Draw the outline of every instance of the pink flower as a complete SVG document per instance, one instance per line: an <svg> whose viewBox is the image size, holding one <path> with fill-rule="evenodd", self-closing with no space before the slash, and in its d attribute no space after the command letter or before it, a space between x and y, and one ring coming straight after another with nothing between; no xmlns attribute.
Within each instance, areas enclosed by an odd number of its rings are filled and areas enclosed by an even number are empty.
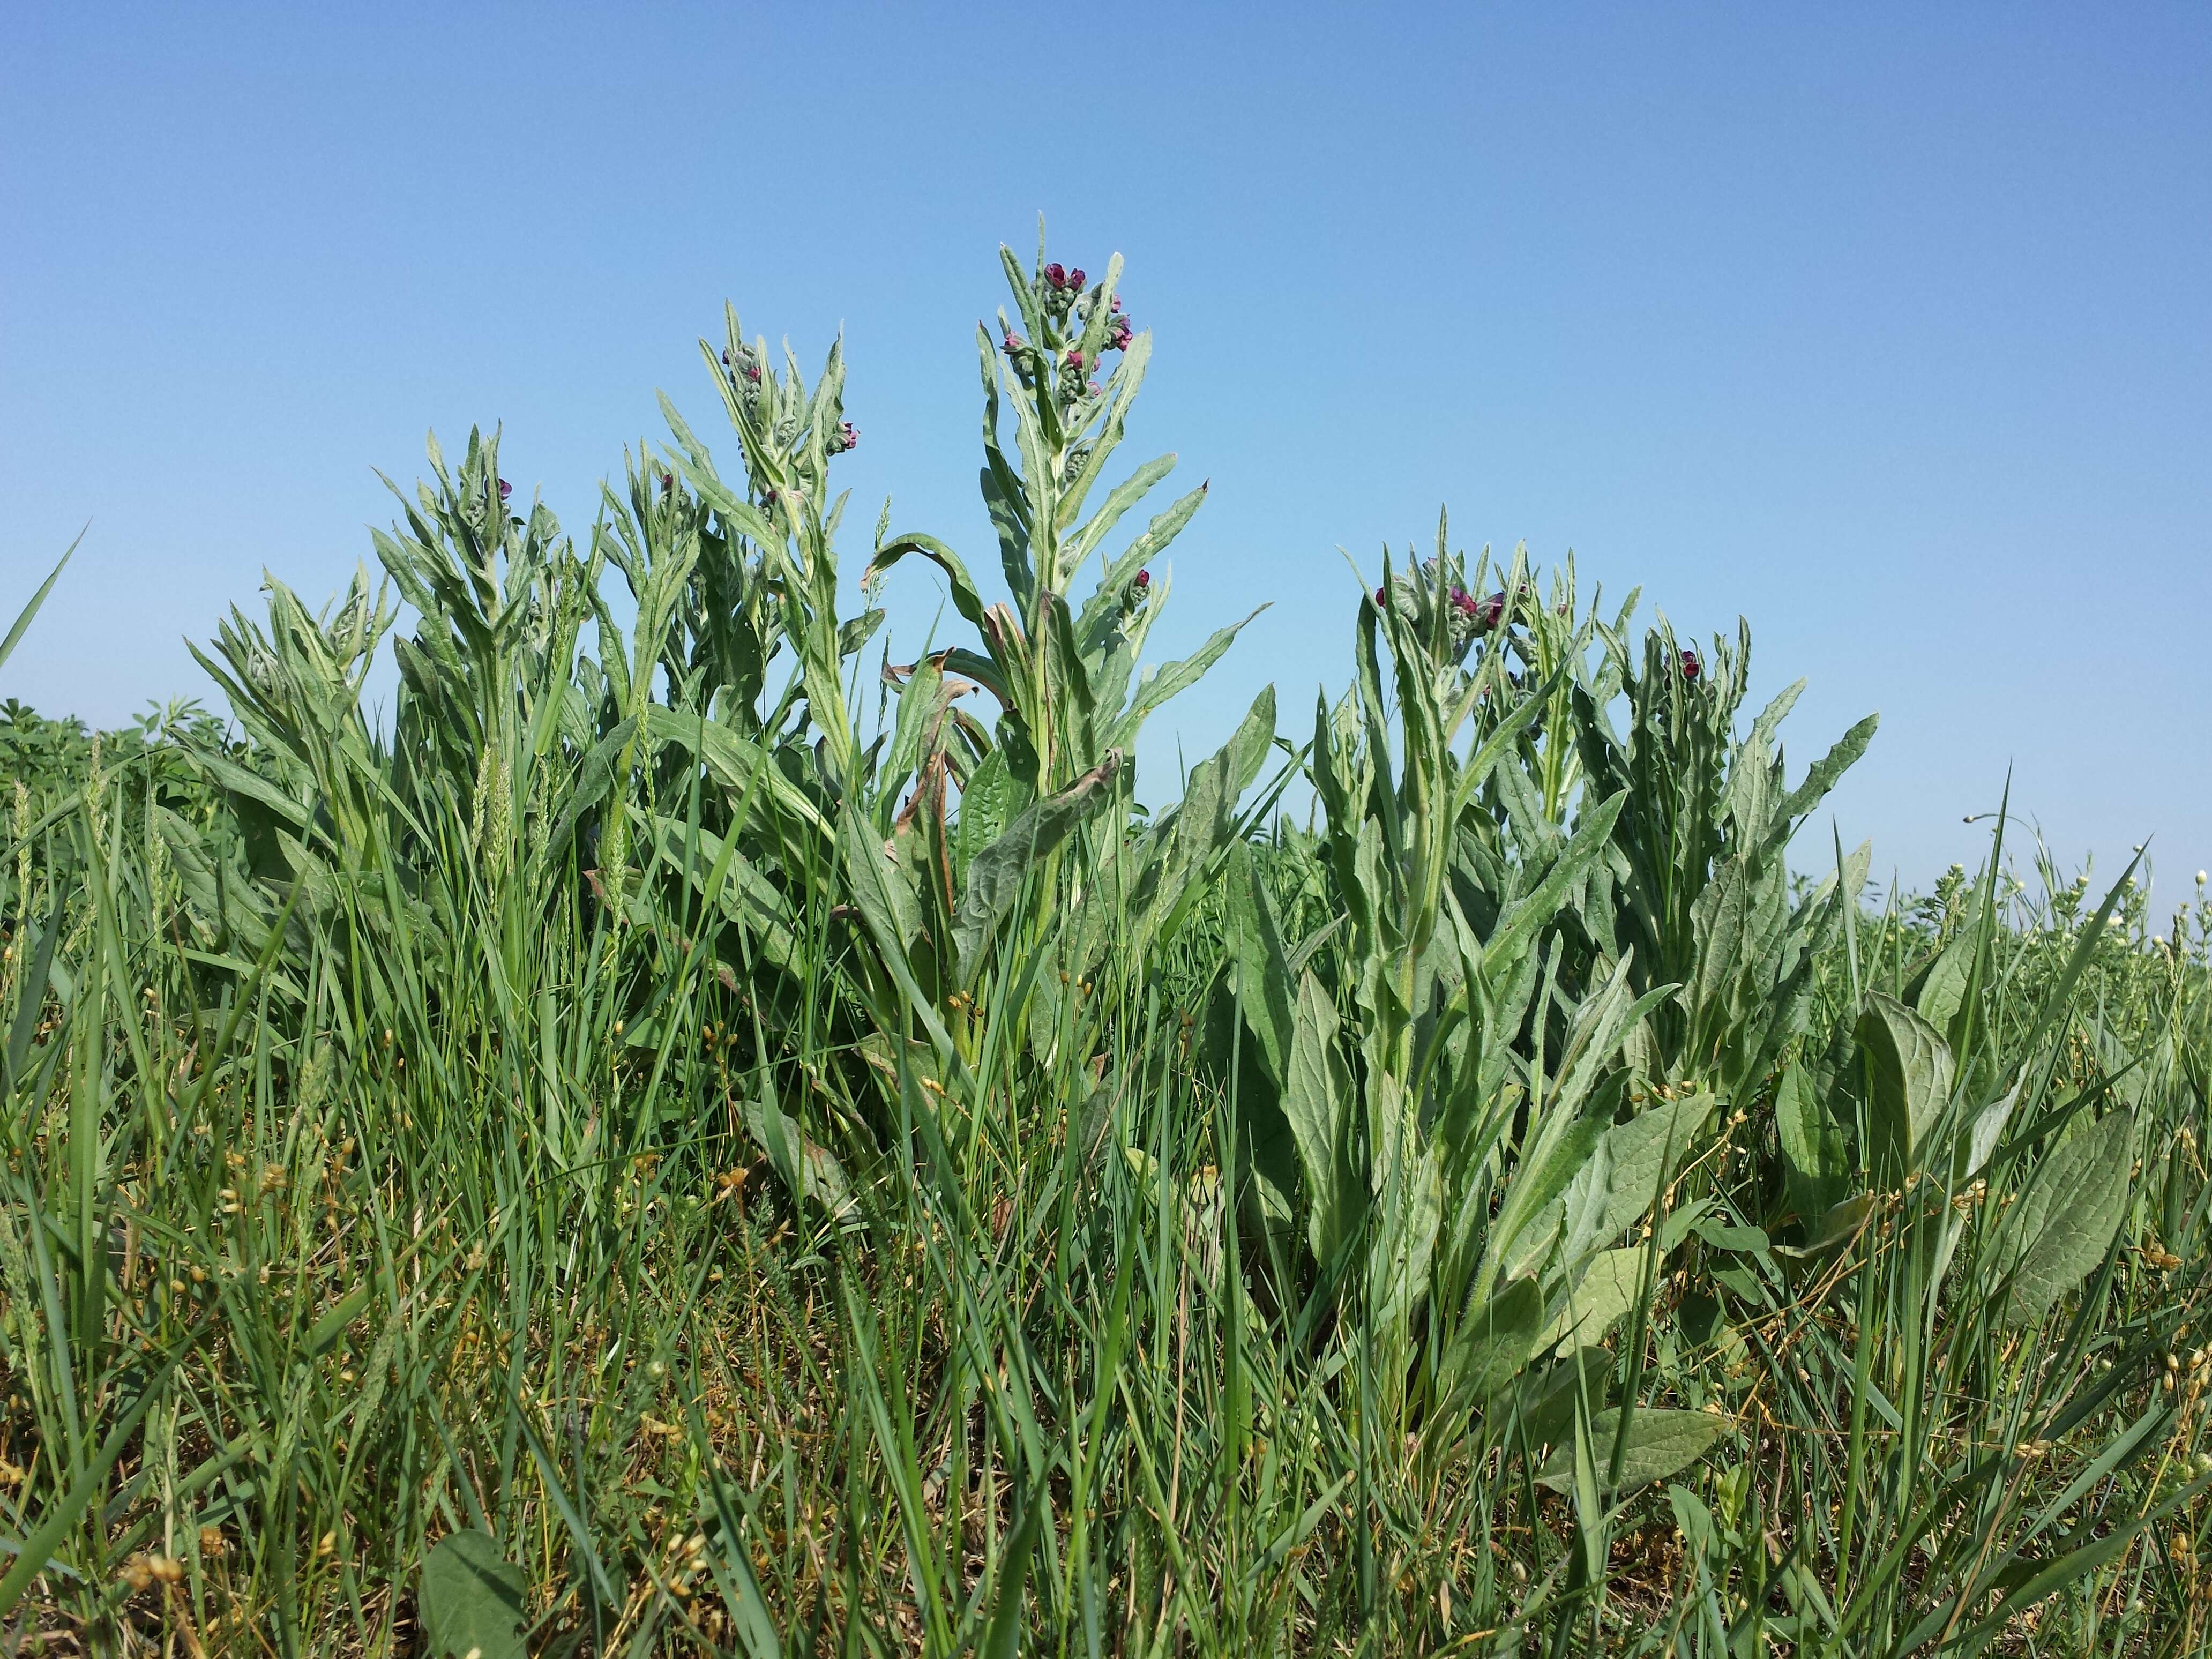
<svg viewBox="0 0 2212 1659"><path fill-rule="evenodd" d="M849 451L857 447L859 434L857 425L848 421L842 423L841 429L845 450Z"/></svg>
<svg viewBox="0 0 2212 1659"><path fill-rule="evenodd" d="M1133 325L1127 318L1116 317L1110 327L1107 343L1109 349L1125 351L1133 337Z"/></svg>
<svg viewBox="0 0 2212 1659"><path fill-rule="evenodd" d="M1684 681L1694 684L1700 677L1702 671L1700 663L1694 651L1685 647L1680 653L1680 670Z"/></svg>
<svg viewBox="0 0 2212 1659"><path fill-rule="evenodd" d="M1474 613L1479 628L1484 632L1497 626L1502 619L1505 610L1506 597L1501 591L1479 605Z"/></svg>
<svg viewBox="0 0 2212 1659"><path fill-rule="evenodd" d="M1133 580L1134 585L1140 592L1148 589L1151 580L1148 569L1140 569Z"/></svg>
<svg viewBox="0 0 2212 1659"><path fill-rule="evenodd" d="M1080 349L1072 349L1066 353L1065 362L1068 368L1080 370L1084 365L1084 357Z"/></svg>
<svg viewBox="0 0 2212 1659"><path fill-rule="evenodd" d="M1079 291L1085 286L1086 273L1080 268L1076 268L1067 273L1067 286Z"/></svg>
<svg viewBox="0 0 2212 1659"><path fill-rule="evenodd" d="M502 502L508 500L512 492L512 486L507 480L500 479L497 485L499 496Z"/></svg>
<svg viewBox="0 0 2212 1659"><path fill-rule="evenodd" d="M1463 588L1455 585L1449 594L1449 601L1452 607L1465 616L1474 617L1478 610L1477 603L1474 597Z"/></svg>
<svg viewBox="0 0 2212 1659"><path fill-rule="evenodd" d="M674 477L672 472L663 471L660 476L660 483L664 493L672 493L675 483Z"/></svg>
<svg viewBox="0 0 2212 1659"><path fill-rule="evenodd" d="M1024 349L1024 343L1010 330L1006 332L1002 343L1004 350L1011 356L1017 355Z"/></svg>
<svg viewBox="0 0 2212 1659"><path fill-rule="evenodd" d="M1050 263L1044 267L1043 273L1046 283L1055 291L1065 289L1068 276L1064 268L1057 263Z"/></svg>

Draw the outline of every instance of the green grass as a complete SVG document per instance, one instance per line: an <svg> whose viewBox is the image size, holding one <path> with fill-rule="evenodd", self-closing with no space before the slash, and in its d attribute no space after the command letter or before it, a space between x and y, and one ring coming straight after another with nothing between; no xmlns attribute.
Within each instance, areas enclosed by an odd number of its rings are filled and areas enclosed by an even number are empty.
<svg viewBox="0 0 2212 1659"><path fill-rule="evenodd" d="M2153 919L2142 869L2092 893L1996 823L1986 865L1915 901L1868 896L1869 852L1789 848L1874 723L1794 774L1779 744L1790 701L1747 712L1748 634L1691 647L1515 557L1397 556L1353 611L1353 691L1285 735L1269 691L1170 811L1139 811L1131 757L1142 721L1232 645L1140 672L1170 545L1204 492L1128 517L1170 465L1112 465L1151 338L1119 333L1110 287L1054 287L1039 259L978 341L1003 601L989 602L952 549L878 521L866 568L870 606L909 555L935 565L963 641L906 661L837 604L842 362L810 386L738 330L702 351L738 445L720 464L671 406L667 449L636 452L579 538L542 505L501 501L495 438L441 456L349 592L319 615L272 582L264 617L234 611L201 658L237 719L228 732L184 706L100 741L9 704L0 726L13 803L0 880L6 1192L0 1207L0 1624L20 1652L538 1653L2193 1653L2205 1650L2207 1128L2209 907ZM388 725L363 709L363 677L388 645L403 684Z"/></svg>

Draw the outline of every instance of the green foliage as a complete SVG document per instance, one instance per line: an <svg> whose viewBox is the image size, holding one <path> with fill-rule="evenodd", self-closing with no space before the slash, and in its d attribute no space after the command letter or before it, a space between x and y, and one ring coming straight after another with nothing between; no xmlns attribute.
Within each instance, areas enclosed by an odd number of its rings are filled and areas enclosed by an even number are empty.
<svg viewBox="0 0 2212 1659"><path fill-rule="evenodd" d="M423 1564L420 1604L424 1634L439 1659L519 1659L527 1652L520 1634L527 1582L522 1571L501 1558L495 1540L483 1530L466 1528L448 1534L430 1551Z"/></svg>
<svg viewBox="0 0 2212 1659"><path fill-rule="evenodd" d="M185 1631L203 1651L518 1652L2184 1652L2205 1643L2207 1116L2212 1048L2203 898L2155 933L2134 866L2099 905L2044 861L2031 890L2003 842L1923 900L1869 899L1868 848L1793 871L1796 833L1873 735L1869 718L1793 781L1780 735L1796 686L1747 720L1748 631L1696 647L1515 554L1392 556L1355 611L1351 690L1289 742L1269 689L1168 806L1138 807L1136 737L1234 642L1231 626L1180 664L1144 659L1201 485L1125 529L1174 463L1118 460L1152 342L1121 317L1118 259L1095 283L1037 254L980 341L994 582L938 538L877 521L856 616L840 612L843 359L810 381L729 317L702 356L737 447L718 457L670 402L666 447L636 446L578 534L501 485L497 433L440 452L343 596L315 612L272 577L259 615L232 611L202 653L232 724L181 703L113 734L0 708L9 818L0 873L2 1533L1 1617L112 1651ZM897 659L886 590L920 575L944 586L962 632ZM388 719L362 703L387 646L400 672Z"/></svg>

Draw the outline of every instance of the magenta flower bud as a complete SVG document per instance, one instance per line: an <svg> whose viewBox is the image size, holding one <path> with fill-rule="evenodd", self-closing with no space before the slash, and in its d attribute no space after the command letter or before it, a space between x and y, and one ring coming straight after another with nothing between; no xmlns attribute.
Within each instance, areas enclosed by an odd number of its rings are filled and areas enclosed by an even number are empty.
<svg viewBox="0 0 2212 1659"><path fill-rule="evenodd" d="M1389 605L1387 587L1378 586L1374 596L1375 603L1378 608L1384 608Z"/></svg>
<svg viewBox="0 0 2212 1659"><path fill-rule="evenodd" d="M1050 263L1044 267L1043 275L1048 284L1055 291L1062 289L1066 284L1066 271L1059 263Z"/></svg>
<svg viewBox="0 0 2212 1659"><path fill-rule="evenodd" d="M674 475L665 471L660 476L660 483L664 493L672 493L675 484Z"/></svg>
<svg viewBox="0 0 2212 1659"><path fill-rule="evenodd" d="M859 434L855 424L848 421L842 423L841 428L845 449L848 451L857 447Z"/></svg>
<svg viewBox="0 0 2212 1659"><path fill-rule="evenodd" d="M1505 595L1501 591L1479 605L1474 613L1479 628L1486 631L1497 626L1503 618L1506 603Z"/></svg>
<svg viewBox="0 0 2212 1659"><path fill-rule="evenodd" d="M507 480L500 479L497 485L499 496L502 502L507 501L512 492L512 486Z"/></svg>
<svg viewBox="0 0 2212 1659"><path fill-rule="evenodd" d="M1002 343L1003 349L1010 356L1018 354L1024 348L1024 343L1010 330L1006 332Z"/></svg>
<svg viewBox="0 0 2212 1659"><path fill-rule="evenodd" d="M1680 652L1680 672L1685 682L1695 683L1701 675L1701 665L1694 651L1686 648Z"/></svg>
<svg viewBox="0 0 2212 1659"><path fill-rule="evenodd" d="M1117 295L1112 297L1110 303L1110 310L1112 313L1119 314L1122 309L1122 299Z"/></svg>
<svg viewBox="0 0 2212 1659"><path fill-rule="evenodd" d="M1478 608L1476 599L1463 587L1455 585L1449 593L1449 602L1455 610L1466 616L1472 617L1475 615Z"/></svg>
<svg viewBox="0 0 2212 1659"><path fill-rule="evenodd" d="M1134 578L1134 586L1140 591L1148 589L1151 580L1148 569L1140 569Z"/></svg>
<svg viewBox="0 0 2212 1659"><path fill-rule="evenodd" d="M1072 349L1066 353L1065 362L1068 368L1080 370L1084 365L1084 357L1080 349Z"/></svg>
<svg viewBox="0 0 2212 1659"><path fill-rule="evenodd" d="M1111 326L1108 338L1109 349L1126 351L1133 337L1133 325L1127 318L1116 317Z"/></svg>
<svg viewBox="0 0 2212 1659"><path fill-rule="evenodd" d="M1079 290L1085 286L1087 274L1080 268L1075 268L1067 274L1067 285L1071 288Z"/></svg>

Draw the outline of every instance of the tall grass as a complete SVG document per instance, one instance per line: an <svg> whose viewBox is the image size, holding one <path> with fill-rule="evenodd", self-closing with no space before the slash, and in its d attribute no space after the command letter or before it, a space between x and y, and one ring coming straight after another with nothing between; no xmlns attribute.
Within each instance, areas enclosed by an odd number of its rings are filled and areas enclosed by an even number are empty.
<svg viewBox="0 0 2212 1659"><path fill-rule="evenodd" d="M701 350L737 442L730 471L669 405L670 444L634 453L581 539L500 482L496 437L439 453L366 573L319 614L272 580L263 616L233 611L201 658L237 720L228 738L177 709L118 753L10 707L5 963L0 1615L21 1651L587 1653L2191 1653L2206 1646L2204 1345L2208 907L2154 923L2135 866L2099 901L1994 831L1986 866L1916 902L1869 901L1864 848L1808 884L1785 855L1874 723L1793 777L1779 736L1796 690L1747 719L1749 636L1690 645L1514 558L1394 557L1354 615L1352 691L1285 738L1271 690L1168 811L1139 810L1132 757L1142 722L1231 647L1232 626L1183 663L1140 666L1195 490L1127 525L1173 462L1115 463L1151 348L1115 295L1039 252L978 344L1001 601L939 540L877 523L858 617L838 613L842 359L811 384L737 326ZM903 662L878 641L892 569L929 561L969 633ZM388 643L403 683L388 727L364 712L364 677Z"/></svg>

